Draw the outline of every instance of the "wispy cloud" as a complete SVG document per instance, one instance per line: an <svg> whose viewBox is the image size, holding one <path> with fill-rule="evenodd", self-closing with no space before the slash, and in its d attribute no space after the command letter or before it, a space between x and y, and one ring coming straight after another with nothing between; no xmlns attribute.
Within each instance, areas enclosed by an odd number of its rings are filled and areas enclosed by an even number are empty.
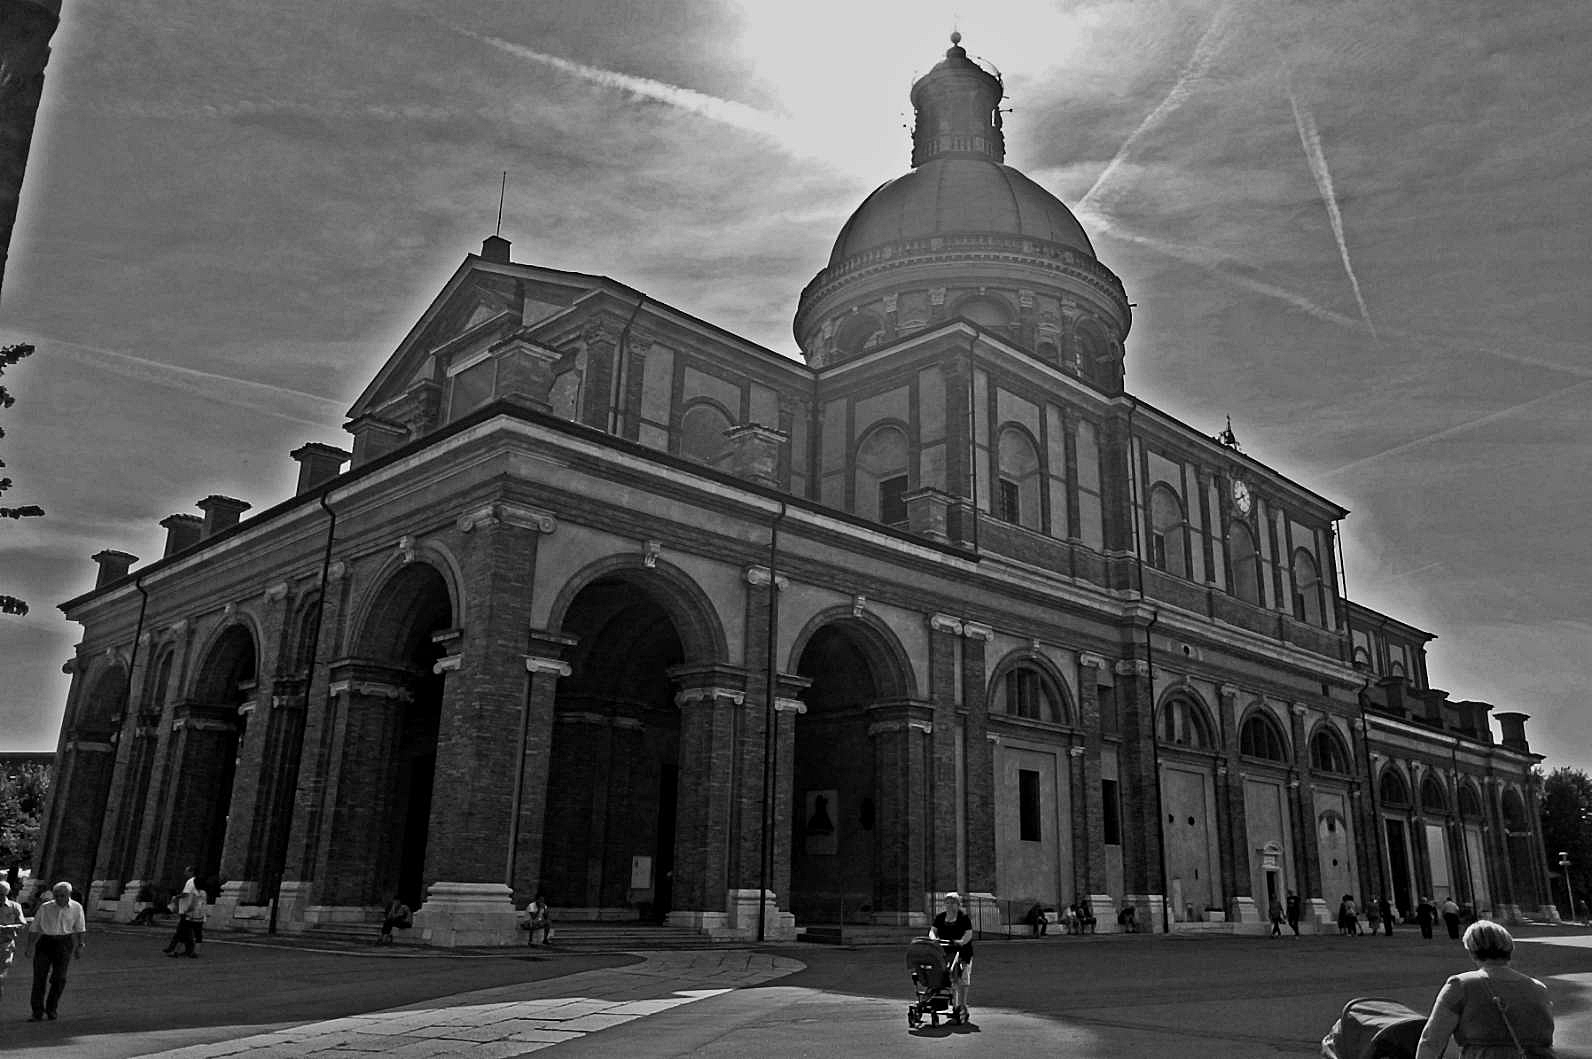
<svg viewBox="0 0 1592 1059"><path fill-rule="evenodd" d="M1307 161L1326 209L1342 263L1364 322L1372 337L1376 339L1376 330L1369 313L1349 256L1342 217L1318 131L1312 113L1300 105L1290 81L1287 85L1287 94Z"/></svg>
<svg viewBox="0 0 1592 1059"><path fill-rule="evenodd" d="M1208 75L1211 67L1224 42L1231 19L1233 4L1227 3L1220 8L1199 40L1175 83L1159 104L1148 113L1124 142L1077 205L1081 209L1088 209L1101 199L1107 197L1117 178L1119 170L1144 135L1163 121L1192 95Z"/></svg>

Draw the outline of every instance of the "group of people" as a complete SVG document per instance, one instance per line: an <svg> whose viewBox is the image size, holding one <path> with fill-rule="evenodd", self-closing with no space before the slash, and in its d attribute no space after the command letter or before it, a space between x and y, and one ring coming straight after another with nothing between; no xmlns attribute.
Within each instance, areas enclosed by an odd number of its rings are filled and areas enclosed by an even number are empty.
<svg viewBox="0 0 1592 1059"><path fill-rule="evenodd" d="M1339 935L1354 936L1366 934L1375 935L1380 931L1387 936L1391 936L1397 917L1389 900L1384 895L1365 902L1364 911L1366 930L1362 927L1359 910L1351 894L1344 894L1340 902L1337 917ZM1424 938L1432 938L1435 924L1440 917L1451 940L1461 940L1461 929L1466 923L1479 921L1475 915L1457 903L1451 896L1435 905L1430 897L1422 896L1415 909L1415 918Z"/></svg>
<svg viewBox="0 0 1592 1059"><path fill-rule="evenodd" d="M176 901L176 911L178 919L174 933L163 951L169 957L197 958L196 946L203 942L203 930L208 911L209 895L200 884L192 866L187 866L184 870L185 881Z"/></svg>
<svg viewBox="0 0 1592 1059"><path fill-rule="evenodd" d="M1300 936L1299 924L1301 916L1301 903L1296 893L1289 891L1284 902L1273 895L1269 903L1268 916L1271 926L1270 937L1282 937L1282 926L1285 920L1292 931L1292 936L1296 937Z"/></svg>
<svg viewBox="0 0 1592 1059"><path fill-rule="evenodd" d="M28 918L19 903L11 898L11 883L0 880L0 998L4 993L5 978L13 961L19 939L23 941L25 958L32 960L33 978L30 998L31 1022L57 1019L59 1002L65 987L71 962L85 954L86 918L82 905L74 898L71 883L58 881L50 890L50 898L39 903L32 918Z"/></svg>
<svg viewBox="0 0 1592 1059"><path fill-rule="evenodd" d="M1054 909L1037 903L1030 908L1025 918L1032 928L1034 936L1045 936L1051 924L1056 923L1068 934L1095 933L1097 919L1087 902L1078 901L1057 913Z"/></svg>

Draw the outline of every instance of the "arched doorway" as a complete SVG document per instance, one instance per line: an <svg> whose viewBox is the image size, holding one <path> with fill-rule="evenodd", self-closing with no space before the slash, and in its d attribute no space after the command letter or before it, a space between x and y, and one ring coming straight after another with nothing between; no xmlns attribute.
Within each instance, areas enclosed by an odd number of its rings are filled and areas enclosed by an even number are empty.
<svg viewBox="0 0 1592 1059"><path fill-rule="evenodd" d="M112 663L93 676L77 710L66 741L64 757L55 775L62 788L52 800L57 821L52 847L47 851L50 876L72 880L85 888L94 875L113 772L117 723L127 695L128 675L120 663Z"/></svg>
<svg viewBox="0 0 1592 1059"><path fill-rule="evenodd" d="M904 698L908 689L886 637L863 619L843 618L820 625L807 639L799 654L797 673L811 682L803 695L807 710L795 722L792 816L790 908L799 923L870 922L887 912L906 913L915 905L906 876L882 862L877 831L891 828L898 848L921 843L923 836L910 834L912 826L926 826L900 797L908 792L881 789L869 711L880 702ZM885 808L878 804L882 795L892 803ZM892 731L900 722L887 722Z"/></svg>
<svg viewBox="0 0 1592 1059"><path fill-rule="evenodd" d="M672 910L679 775L680 716L671 669L688 660L681 631L669 605L671 589L639 570L603 573L579 589L565 609L560 632L576 641L568 660L572 672L560 682L555 702L543 844L541 891L562 914L597 918L636 915L661 921Z"/></svg>
<svg viewBox="0 0 1592 1059"><path fill-rule="evenodd" d="M219 874L228 823L239 747L248 718L239 708L252 697L257 681L257 649L252 631L244 624L232 624L222 631L205 654L190 695L177 706L173 759L175 766L175 794L168 813L164 874L174 880L190 865L202 881L215 879Z"/></svg>
<svg viewBox="0 0 1592 1059"><path fill-rule="evenodd" d="M428 871L427 856L437 749L445 676L435 670L455 617L449 586L437 569L424 562L410 562L390 578L371 601L353 660L332 668L332 685L349 684L338 827L346 833L332 837L332 854L351 869L344 877L359 880L358 892L346 887L327 895L327 904L374 903L393 893L417 910L424 902L429 883L446 875L446 865Z"/></svg>

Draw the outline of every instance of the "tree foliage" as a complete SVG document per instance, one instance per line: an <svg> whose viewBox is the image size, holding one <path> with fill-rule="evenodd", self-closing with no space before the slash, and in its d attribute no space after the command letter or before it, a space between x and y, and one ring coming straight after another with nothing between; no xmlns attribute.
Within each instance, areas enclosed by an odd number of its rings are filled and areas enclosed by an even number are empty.
<svg viewBox="0 0 1592 1059"><path fill-rule="evenodd" d="M51 772L49 765L21 763L0 771L0 869L14 865L31 869L37 848Z"/></svg>
<svg viewBox="0 0 1592 1059"><path fill-rule="evenodd" d="M34 345L23 343L0 347L0 374L34 352ZM44 515L44 511L37 505L0 506L0 518L13 520ZM10 595L0 593L0 614L25 615L28 611L27 602ZM0 385L0 409L9 409L16 400L5 386ZM0 475L0 495L12 488L13 482L9 477ZM0 470L5 467L4 461L0 459ZM0 428L0 438L4 437L4 430Z"/></svg>
<svg viewBox="0 0 1592 1059"><path fill-rule="evenodd" d="M1542 778L1540 803L1545 850L1551 867L1557 871L1561 852L1570 859L1569 873L1572 888L1578 900L1592 904L1592 776L1578 769L1560 767ZM1551 897L1556 905L1564 902L1563 882L1558 882Z"/></svg>

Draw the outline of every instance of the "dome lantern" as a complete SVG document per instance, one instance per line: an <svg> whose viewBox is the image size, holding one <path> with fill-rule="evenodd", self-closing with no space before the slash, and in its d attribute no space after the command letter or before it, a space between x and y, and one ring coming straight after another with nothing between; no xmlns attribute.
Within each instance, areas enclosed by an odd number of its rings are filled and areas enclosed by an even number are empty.
<svg viewBox="0 0 1592 1059"><path fill-rule="evenodd" d="M913 84L910 97L915 111L911 165L915 168L935 158L950 156L983 158L998 163L1004 161L1004 143L999 106L1005 90L998 72L970 59L960 44L961 33L951 34L952 45L941 62Z"/></svg>

